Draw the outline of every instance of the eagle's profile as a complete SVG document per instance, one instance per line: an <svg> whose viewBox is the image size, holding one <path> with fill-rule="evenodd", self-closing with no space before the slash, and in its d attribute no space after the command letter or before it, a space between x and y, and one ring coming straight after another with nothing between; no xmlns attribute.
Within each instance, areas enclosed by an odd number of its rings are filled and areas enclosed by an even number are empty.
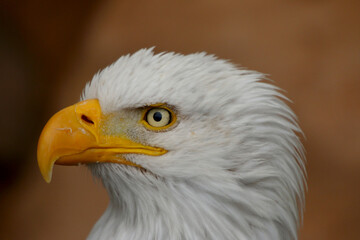
<svg viewBox="0 0 360 240"><path fill-rule="evenodd" d="M169 53L154 54L152 49L143 49L131 55L123 56L113 64L97 74L84 89L81 102L61 110L50 119L41 135L38 148L38 163L45 180L50 182L54 163L68 165L86 163L93 175L100 178L110 197L110 204L89 235L88 239L139 240L174 240L297 239L297 229L300 223L304 201L304 180L305 176L303 147L296 133L301 132L294 114L283 101L284 97L273 85L262 82L264 74L239 68L228 62L203 53L184 55Z"/></svg>

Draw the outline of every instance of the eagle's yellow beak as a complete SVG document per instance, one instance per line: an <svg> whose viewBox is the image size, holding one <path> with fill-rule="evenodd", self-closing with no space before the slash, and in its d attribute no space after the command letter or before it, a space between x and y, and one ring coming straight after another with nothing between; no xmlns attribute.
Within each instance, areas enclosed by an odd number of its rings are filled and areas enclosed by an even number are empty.
<svg viewBox="0 0 360 240"><path fill-rule="evenodd" d="M98 99L93 99L80 102L64 109L55 114L48 122L45 126L39 139L37 152L38 160L38 164L42 175L46 182L51 182L53 163L64 165L74 165L83 163L106 162L118 163L140 167L142 167L134 163L126 160L121 154L131 153L144 154L155 156L161 155L167 152L165 149L147 146L132 141L125 136L109 135L103 134L101 130L102 118L101 108Z"/></svg>

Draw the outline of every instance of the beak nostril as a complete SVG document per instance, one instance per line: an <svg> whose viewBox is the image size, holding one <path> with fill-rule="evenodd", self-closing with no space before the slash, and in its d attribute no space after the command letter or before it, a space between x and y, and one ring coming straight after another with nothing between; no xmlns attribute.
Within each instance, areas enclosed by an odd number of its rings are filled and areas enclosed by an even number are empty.
<svg viewBox="0 0 360 240"><path fill-rule="evenodd" d="M89 118L85 115L82 115L81 118L82 120L90 124L94 124L94 122Z"/></svg>

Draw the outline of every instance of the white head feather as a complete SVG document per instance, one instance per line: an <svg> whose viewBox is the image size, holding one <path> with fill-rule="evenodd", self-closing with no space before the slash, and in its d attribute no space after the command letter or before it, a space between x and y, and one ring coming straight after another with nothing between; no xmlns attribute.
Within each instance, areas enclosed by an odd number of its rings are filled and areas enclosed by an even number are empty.
<svg viewBox="0 0 360 240"><path fill-rule="evenodd" d="M169 53L153 54L152 49L139 51L132 55L123 56L113 64L94 76L93 80L84 88L83 99L98 98L103 112L126 115L130 109L162 102L174 107L177 114L177 125L166 132L151 132L137 126L128 136L149 145L167 149L168 153L161 156L127 155L126 158L144 167L149 171L143 172L136 168L123 165L107 163L90 165L91 172L101 179L110 196L109 207L91 232L89 239L122 239L127 240L162 239L166 240L191 239L296 239L304 202L304 178L303 147L295 132L301 132L293 113L282 100L284 96L272 85L260 81L265 77L261 73L237 68L228 62L203 53L184 55Z"/></svg>

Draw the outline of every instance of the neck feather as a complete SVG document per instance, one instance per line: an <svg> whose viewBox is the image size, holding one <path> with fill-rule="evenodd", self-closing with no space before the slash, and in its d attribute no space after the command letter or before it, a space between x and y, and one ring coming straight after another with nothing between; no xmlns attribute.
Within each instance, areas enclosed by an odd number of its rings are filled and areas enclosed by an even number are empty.
<svg viewBox="0 0 360 240"><path fill-rule="evenodd" d="M241 239L295 239L296 237L293 233L291 216L286 215L287 211L273 199L262 194L264 190L254 191L252 186L243 185L236 181L230 181L223 179L212 179L164 180L147 173L141 175L137 169L110 164L102 167L93 167L92 171L95 176L100 174L105 187L109 191L110 203L105 213L97 223L90 234L88 239L126 239L130 240L151 239L218 239ZM122 168L121 175L113 175L114 168Z"/></svg>

